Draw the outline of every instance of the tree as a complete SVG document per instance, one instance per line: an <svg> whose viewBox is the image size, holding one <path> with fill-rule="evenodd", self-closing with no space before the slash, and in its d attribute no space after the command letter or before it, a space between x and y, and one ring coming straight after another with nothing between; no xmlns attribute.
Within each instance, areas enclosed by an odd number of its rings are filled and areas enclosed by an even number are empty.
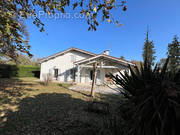
<svg viewBox="0 0 180 135"><path fill-rule="evenodd" d="M19 29L20 31L16 33L15 32L15 36L12 35L14 31L8 31L9 28L6 28L7 32L11 35L8 37L8 34L7 36L6 31L2 33L0 28L0 52L3 56L7 56L15 60L16 60L18 51L26 53L30 56L32 56L28 50L29 48L30 50L30 46L28 44L29 37L29 33L27 29L27 27L22 19L18 20L15 18L12 19L18 22L17 23L20 25ZM0 24L4 22L2 22L1 23L2 19L1 21L0 19ZM19 35L20 33L21 31L21 36ZM8 26L11 27L13 26Z"/></svg>
<svg viewBox="0 0 180 135"><path fill-rule="evenodd" d="M122 60L125 60L124 56L120 56L121 61Z"/></svg>
<svg viewBox="0 0 180 135"><path fill-rule="evenodd" d="M180 89L180 69L177 73L168 72L167 68L169 57L161 69L158 65L154 67L148 65L150 64L145 61L139 70L136 66L134 71L134 68L130 67L130 74L125 72L125 74L121 73L118 75L111 75L116 84L121 86L120 92L124 96L126 104L123 105L126 106L126 110L124 110L125 115L121 115L129 127L127 133L130 133L132 135L179 135L179 130L180 118L179 114L180 94L179 95ZM124 108L120 107L121 111Z"/></svg>
<svg viewBox="0 0 180 135"><path fill-rule="evenodd" d="M21 53L18 54L17 52L16 55L17 55L15 59L13 59L5 55L1 57L0 58L1 58L0 61L1 64L5 64L16 65L27 65L38 66L38 62L36 60L32 59L31 60L28 56L24 55Z"/></svg>
<svg viewBox="0 0 180 135"><path fill-rule="evenodd" d="M2 58L0 55L0 64L4 64L3 56Z"/></svg>
<svg viewBox="0 0 180 135"><path fill-rule="evenodd" d="M154 61L156 57L154 56L155 52L154 45L153 41L149 41L149 32L147 29L146 37L143 49L143 54L142 54L144 62L146 58L147 60L147 62L151 65L153 66L154 65Z"/></svg>
<svg viewBox="0 0 180 135"><path fill-rule="evenodd" d="M21 22L22 18L26 19L29 17L33 18L33 24L34 24L39 28L41 32L44 31L44 25L38 17L37 14L37 9L43 10L46 14L51 15L49 14L54 14L57 12L65 13L65 9L70 8L75 9L82 14L86 16L87 22L89 26L89 30L96 30L96 28L99 24L97 19L102 18L103 21L106 20L111 23L112 22L113 23L120 24L113 17L111 11L116 8L122 8L123 11L126 11L127 8L124 0L114 1L116 0L106 0L102 1L92 0L87 1L83 0L74 0L76 1L68 0L14 0L1 0L0 3L0 52L4 53L8 52L12 54L14 52L18 50L22 52L26 53L30 56L33 56L30 52L30 46L27 41L27 40L24 39L23 26L20 22ZM97 16L101 15L101 17Z"/></svg>
<svg viewBox="0 0 180 135"><path fill-rule="evenodd" d="M161 69L165 63L167 59L165 58L161 58L159 63L158 64L158 65Z"/></svg>
<svg viewBox="0 0 180 135"><path fill-rule="evenodd" d="M140 69L141 65L142 62L140 61L135 60L131 60L131 63L135 64L138 69Z"/></svg>
<svg viewBox="0 0 180 135"><path fill-rule="evenodd" d="M180 64L180 42L178 41L178 37L176 36L175 35L173 40L172 43L171 42L168 46L168 50L167 54L169 58L169 66L168 64L169 70L171 70L173 72L174 72L178 69L176 68L179 68Z"/></svg>
<svg viewBox="0 0 180 135"><path fill-rule="evenodd" d="M31 59L25 55L21 54L18 54L17 59L15 60L12 59L11 62L12 64L21 65L33 65L33 66L37 65L36 62Z"/></svg>

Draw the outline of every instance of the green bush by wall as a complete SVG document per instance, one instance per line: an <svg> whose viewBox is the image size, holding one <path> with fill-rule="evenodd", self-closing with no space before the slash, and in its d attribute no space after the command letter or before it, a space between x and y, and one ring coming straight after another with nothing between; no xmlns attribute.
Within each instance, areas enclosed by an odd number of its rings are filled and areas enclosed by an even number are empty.
<svg viewBox="0 0 180 135"><path fill-rule="evenodd" d="M18 66L14 65L0 64L0 78L4 78L19 77L39 77L40 75L40 67L38 66L29 66L31 65L21 66L23 65Z"/></svg>

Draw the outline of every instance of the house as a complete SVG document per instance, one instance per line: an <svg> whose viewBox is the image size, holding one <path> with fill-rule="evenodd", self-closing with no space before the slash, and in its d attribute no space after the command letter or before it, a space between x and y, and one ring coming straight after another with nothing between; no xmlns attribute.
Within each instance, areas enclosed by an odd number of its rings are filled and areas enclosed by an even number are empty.
<svg viewBox="0 0 180 135"><path fill-rule="evenodd" d="M110 80L109 75L109 73L116 74L120 72L127 71L129 71L128 65L135 65L130 62L109 55L109 50L107 50L100 54L96 54L80 49L73 47L55 54L43 59L40 61L41 65L41 70L40 79L42 82L47 74L52 75L54 81L55 80L56 80L60 82L68 82L87 83L91 83L93 78L93 63L96 62L98 63L97 68L97 72L96 83L102 83L107 82Z"/></svg>

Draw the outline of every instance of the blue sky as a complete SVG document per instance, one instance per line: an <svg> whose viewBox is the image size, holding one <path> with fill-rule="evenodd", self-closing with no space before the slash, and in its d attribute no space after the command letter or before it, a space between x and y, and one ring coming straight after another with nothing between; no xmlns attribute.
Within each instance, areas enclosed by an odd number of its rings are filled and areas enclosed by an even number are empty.
<svg viewBox="0 0 180 135"><path fill-rule="evenodd" d="M150 32L150 39L154 41L156 52L157 60L163 57L166 57L167 48L168 44L172 41L174 35L178 35L180 38L180 0L127 0L127 5L128 9L126 12L120 11L122 10L113 11L114 17L119 18L119 22L123 24L122 28L115 25L100 21L100 26L98 26L97 31L88 31L88 26L85 19L47 19L43 17L39 18L44 22L46 31L41 33L32 23L32 21L28 20L27 24L30 35L30 44L32 45L31 52L34 54L35 58L44 57L51 55L65 49L72 47L72 46L86 50L96 53L100 53L108 48L108 45L110 45L110 54L113 56L119 57L123 55L127 60L142 60L142 50L144 42L147 26L149 26Z"/></svg>

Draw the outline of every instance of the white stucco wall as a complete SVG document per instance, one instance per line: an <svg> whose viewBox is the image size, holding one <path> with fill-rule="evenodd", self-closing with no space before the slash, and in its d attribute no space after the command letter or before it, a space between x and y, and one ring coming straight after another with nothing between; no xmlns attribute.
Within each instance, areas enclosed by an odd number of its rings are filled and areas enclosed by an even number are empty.
<svg viewBox="0 0 180 135"><path fill-rule="evenodd" d="M49 73L54 74L54 66L57 69L59 69L58 81L67 82L72 81L72 78L71 80L69 69L73 68L74 66L73 62L71 61L71 57L73 54L76 58L76 62L77 61L87 58L91 57L90 55L75 51L71 51L71 52L66 53L62 55L56 57L52 59L49 59L49 60L42 63L41 64L41 69L40 80L43 80L43 75Z"/></svg>
<svg viewBox="0 0 180 135"><path fill-rule="evenodd" d="M104 83L105 79L105 74L113 73L111 74L116 75L118 75L116 74L120 75L119 71L116 69L108 69L98 68L97 74L97 78L96 82L97 84L101 84ZM94 69L92 68L82 68L81 71L81 76L80 83L86 83L90 84L92 81L90 78L90 71ZM125 74L124 73L125 70L129 70L129 69L124 67L123 69L119 69L121 73Z"/></svg>
<svg viewBox="0 0 180 135"><path fill-rule="evenodd" d="M94 70L92 69L94 68L82 68L80 72L81 72L80 81L80 83L86 83L91 84L92 82L90 75L90 71ZM97 73L97 78L96 82L98 83L102 83L104 79L104 69L102 69L98 68Z"/></svg>

